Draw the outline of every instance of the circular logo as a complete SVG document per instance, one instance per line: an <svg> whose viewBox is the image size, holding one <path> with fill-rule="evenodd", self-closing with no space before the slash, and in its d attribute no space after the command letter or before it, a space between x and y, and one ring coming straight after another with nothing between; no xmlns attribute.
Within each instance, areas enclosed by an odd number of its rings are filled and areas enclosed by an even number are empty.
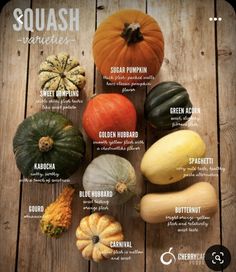
<svg viewBox="0 0 236 272"><path fill-rule="evenodd" d="M208 267L213 270L216 271L221 271L229 266L229 265L231 261L231 255L228 249L222 245L216 245L209 247L205 254L205 261Z"/></svg>
<svg viewBox="0 0 236 272"><path fill-rule="evenodd" d="M165 265L170 265L173 261L175 264L176 260L176 259L173 253L171 252L173 248L171 247L168 252L164 252L161 256L160 259L161 263Z"/></svg>

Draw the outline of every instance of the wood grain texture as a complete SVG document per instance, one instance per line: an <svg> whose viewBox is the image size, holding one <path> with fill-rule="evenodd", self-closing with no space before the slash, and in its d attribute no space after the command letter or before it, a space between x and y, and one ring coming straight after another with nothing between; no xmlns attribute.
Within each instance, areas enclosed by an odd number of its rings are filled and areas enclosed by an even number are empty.
<svg viewBox="0 0 236 272"><path fill-rule="evenodd" d="M0 155L0 204L0 239L1 243L0 250L0 271L14 271L15 265L17 238L20 189L20 174L14 162L14 158L12 142L18 123L24 118L27 69L28 47L16 41L21 38L22 33L13 31L12 27L13 21L12 13L15 5L23 9L29 7L31 1L24 0L22 1L12 1L6 4L1 12L0 26L1 30L0 37L0 80L1 84L0 99L0 138L1 142ZM28 35L28 32L24 32L24 35Z"/></svg>
<svg viewBox="0 0 236 272"><path fill-rule="evenodd" d="M217 38L218 60L218 78L219 106L220 150L220 165L225 168L225 171L221 173L221 189L222 211L222 244L230 250L232 258L230 267L224 271L235 271L236 261L235 256L236 254L236 249L235 245L236 241L235 227L236 223L236 213L235 209L236 197L236 173L235 164L236 156L235 152L236 148L235 140L236 136L236 80L235 76L236 66L236 60L235 56L236 52L236 22L235 13L232 6L224 0L217 1L217 17L221 17L223 21L217 22Z"/></svg>
<svg viewBox="0 0 236 272"><path fill-rule="evenodd" d="M107 261L99 264L91 263L91 272L110 272L112 266L112 271L144 271L145 255L145 224L140 218L134 207L138 202L140 198L134 198L122 206L109 208L109 214L113 215L122 225L126 241L131 241L133 245L133 249L137 249L143 252L143 254L137 255L133 255L127 254L132 257L130 261ZM127 8L133 8L145 12L145 1L136 0L132 1L121 0L117 1L99 0L97 3L97 7L105 7L101 10L97 9L97 26L111 14L119 10ZM135 106L138 115L137 130L139 133L139 139L145 141L145 121L143 118L143 105L146 94L146 90L145 87L136 89L136 91L131 93L125 93L125 96L131 100ZM124 157L130 161L136 171L137 180L140 192L144 190L143 181L142 176L139 169L142 156L145 150L145 146L141 145L140 151L133 151L127 152L123 151L117 152L113 151L109 152ZM96 82L96 92L103 92L108 93L115 92L122 93L122 88L106 86L105 82L102 79L101 74L97 71ZM96 146L94 151L95 157L102 153L98 151L96 151Z"/></svg>
<svg viewBox="0 0 236 272"><path fill-rule="evenodd" d="M194 107L201 107L201 112L200 119L197 127L191 127L190 129L197 131L203 138L207 146L207 150L206 157L214 157L214 166L218 166L217 149L217 122L215 60L215 49L214 24L209 23L209 17L214 17L214 1L155 1L149 0L147 7L148 14L152 15L159 23L164 34L165 46L165 59L160 72L155 81L176 81L185 86L188 91ZM188 261L176 261L175 265L165 266L160 261L161 254L173 247L173 253L177 256L178 253L194 253L199 252L204 253L208 247L220 242L219 212L211 218L209 227L194 233L187 232L183 233L177 232L177 227L167 227L166 223L155 225L147 224L146 241L146 250L147 254L146 263L146 272L159 271L209 271L205 264L199 265L190 265ZM159 186L148 184L148 192L163 191L171 191L180 190L187 187L197 181L209 181L218 191L218 178L206 177L202 178L192 177L171 185L165 186ZM149 147L156 140L166 133L157 132L149 128L147 138ZM192 118L197 115L193 114Z"/></svg>
<svg viewBox="0 0 236 272"><path fill-rule="evenodd" d="M50 239L40 232L39 219L27 219L23 217L27 214L29 214L28 209L29 205L42 205L46 208L49 204L55 200L66 184L35 184L25 183L23 186L21 220L19 243L18 271L59 272L88 271L88 262L83 259L76 247L75 231L78 225L80 220L85 214L83 210L82 200L76 195L73 202L73 216L72 225L67 233L64 233L60 239ZM70 31L64 32L57 32L49 31L43 33L36 32L32 33L32 37L38 36L50 36L52 35L66 37L76 40L66 45L42 45L38 44L30 46L29 83L28 88L27 117L42 109L42 104L38 103L40 87L38 79L38 70L40 64L47 56L61 52L67 52L72 56L79 60L81 64L86 70L86 77L87 81L85 89L81 93L80 98L85 102L79 105L77 109L69 110L58 110L73 121L74 125L82 129L81 120L82 111L88 97L93 90L94 66L91 51L91 41L95 26L95 1L92 0L88 1L55 1L46 2L43 0L38 1L33 1L32 8L53 8L57 11L60 7L69 8L80 8L80 28L79 32ZM80 169L70 178L71 183L77 183L81 185L80 189L82 190L81 179L85 165ZM91 152L91 143L85 136L87 148L87 162L89 161ZM47 101L43 106L50 105ZM90 23L84 24L85 20Z"/></svg>
<svg viewBox="0 0 236 272"><path fill-rule="evenodd" d="M71 178L71 183L79 183L82 191L82 175L87 164L95 157L102 153L97 151L82 129L81 119L84 108L94 90L98 93L103 92L122 92L120 87L107 87L99 72L94 70L94 61L92 55L92 42L95 29L102 21L114 12L124 8L135 8L148 13L159 22L165 38L165 58L160 72L153 82L152 86L161 81L172 80L179 82L187 88L193 105L201 108L200 120L197 127L192 128L202 136L207 145L207 157L214 157L214 167L218 166L217 132L220 140L220 157L219 164L226 169L220 176L221 193L218 191L219 177L189 178L178 183L166 186L153 185L142 177L139 169L145 146L136 152L110 152L127 158L135 168L140 191L142 195L148 192L174 191L186 188L191 184L201 180L211 182L221 195L222 204L222 244L230 249L232 256L232 264L226 271L233 272L236 265L235 234L236 172L234 168L236 126L235 57L235 14L231 6L224 0L216 0L216 12L218 17L222 17L222 22L209 22L209 17L214 17L214 0L198 0L194 1L182 0L118 0L114 1L106 0L32 0L32 8L80 8L80 32L58 32L48 31L44 33L32 32L30 37L43 36L65 36L76 40L66 45L43 45L37 44L29 46L17 41L30 33L12 31L12 12L15 7L25 8L30 6L30 0L13 0L4 7L1 14L0 54L1 68L0 76L2 88L0 94L0 138L3 144L0 149L0 229L0 271L15 271L15 263L17 259L17 272L75 272L79 271L88 272L128 272L164 272L189 271L207 272L210 270L204 265L191 265L187 262L177 261L174 265L163 266L160 261L161 254L173 246L173 253L204 253L211 245L220 243L220 224L219 211L213 216L207 229L200 229L200 233L177 233L176 228L169 228L164 224L153 225L144 223L134 209L140 198L134 198L125 205L111 208L108 213L112 215L122 224L126 240L132 241L134 249L141 250L143 254L131 256L131 261L108 261L98 264L84 260L75 245L75 230L81 218L87 214L83 209L82 199L75 195L73 203L73 217L71 229L58 240L51 239L42 234L39 227L39 219L25 218L29 213L29 205L41 205L45 207L58 196L65 184L38 184L26 183L22 184L22 195L20 200L20 173L15 165L12 149L12 140L17 126L24 118L25 114L29 116L41 110L42 104L38 103L40 87L38 79L39 64L49 55L64 51L79 59L86 70L87 85L79 98L84 102L75 110L59 110L71 119L83 132L87 148L85 164ZM146 94L146 88L139 88L134 92L125 94L135 105L138 115L137 128L140 140L147 140L148 146L168 132L159 132L148 126L143 117L143 106ZM22 214L18 233L18 213ZM217 53L214 51L217 43ZM19 201L22 207L19 211ZM49 106L48 102L42 105ZM217 113L219 122L217 125Z"/></svg>

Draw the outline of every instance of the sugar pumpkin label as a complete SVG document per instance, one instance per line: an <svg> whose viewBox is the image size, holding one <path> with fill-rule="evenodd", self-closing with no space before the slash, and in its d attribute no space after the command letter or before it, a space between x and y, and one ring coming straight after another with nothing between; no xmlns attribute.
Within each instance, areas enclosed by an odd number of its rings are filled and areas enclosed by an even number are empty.
<svg viewBox="0 0 236 272"><path fill-rule="evenodd" d="M135 73L146 73L148 72L147 67L111 67L111 74L114 73L132 73L130 74Z"/></svg>

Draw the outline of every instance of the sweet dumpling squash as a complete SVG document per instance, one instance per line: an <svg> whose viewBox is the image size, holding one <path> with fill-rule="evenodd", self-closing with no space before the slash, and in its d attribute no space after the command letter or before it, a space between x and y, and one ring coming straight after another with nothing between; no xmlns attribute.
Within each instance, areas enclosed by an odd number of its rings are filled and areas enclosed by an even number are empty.
<svg viewBox="0 0 236 272"><path fill-rule="evenodd" d="M76 59L72 58L66 53L60 53L57 55L52 55L47 57L45 61L41 63L40 67L39 76L40 83L42 89L47 90L54 91L54 97L64 96L60 94L64 91L76 91L80 90L84 87L86 82L85 75L85 70Z"/></svg>

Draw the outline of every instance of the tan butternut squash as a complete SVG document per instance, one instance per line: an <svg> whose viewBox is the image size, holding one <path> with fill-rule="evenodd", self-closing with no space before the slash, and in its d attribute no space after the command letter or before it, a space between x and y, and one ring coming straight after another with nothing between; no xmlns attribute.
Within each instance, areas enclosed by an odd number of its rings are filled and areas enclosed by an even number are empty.
<svg viewBox="0 0 236 272"><path fill-rule="evenodd" d="M140 207L140 212L141 218L145 221L149 223L159 223L167 221L166 216L184 215L196 217L203 215L207 216L213 213L217 210L217 197L216 192L214 188L210 183L206 182L198 182L193 185L182 191L166 193L153 193L145 195L141 200ZM176 208L185 207L195 208L199 207L200 209L198 213L189 212L188 214L182 212L176 213Z"/></svg>

